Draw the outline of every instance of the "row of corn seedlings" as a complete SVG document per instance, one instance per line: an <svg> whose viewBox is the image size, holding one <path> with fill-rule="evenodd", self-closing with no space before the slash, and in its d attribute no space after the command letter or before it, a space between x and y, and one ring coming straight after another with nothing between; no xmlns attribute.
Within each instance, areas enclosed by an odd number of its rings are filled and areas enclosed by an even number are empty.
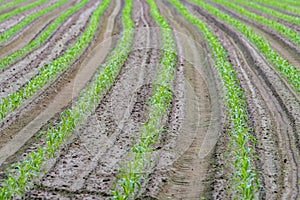
<svg viewBox="0 0 300 200"><path fill-rule="evenodd" d="M0 190L0 199L11 199L16 197L20 197L33 186L34 180L39 179L47 160L54 158L58 155L59 150L67 138L76 130L81 126L85 124L88 118L95 110L100 101L114 83L115 79L126 60L131 50L134 34L134 24L131 18L132 5L130 1L127 0L123 13L122 19L123 23L124 31L117 45L108 57L105 63L101 65L92 80L86 88L82 90L77 100L72 107L61 113L60 117L60 121L58 125L54 127L49 127L47 131L43 131L37 134L40 135L45 135L43 142L44 146L40 146L33 152L29 154L21 161L13 165L7 170L8 174ZM99 13L92 20L100 21L98 19L104 11L110 5L110 0L104 0L96 12Z"/></svg>
<svg viewBox="0 0 300 200"><path fill-rule="evenodd" d="M266 7L254 2L242 0L234 0L234 2L236 2L240 4L254 9L260 11L269 15L285 21L298 25L300 25L300 18L299 18L285 14L283 13L270 8Z"/></svg>
<svg viewBox="0 0 300 200"><path fill-rule="evenodd" d="M27 17L19 23L7 30L3 33L0 36L0 44L2 44L14 36L25 27L32 22L42 16L56 9L66 3L70 1L71 0L61 0L56 3L48 7L44 8L44 9L33 14ZM18 14L20 12L18 12L14 14ZM1 20L1 15L0 18Z"/></svg>
<svg viewBox="0 0 300 200"><path fill-rule="evenodd" d="M28 0L16 0L14 1L5 3L5 4L0 5L0 11L6 9L7 9L22 3ZM3 1L0 1L1 2L5 1L6 0L1 0Z"/></svg>
<svg viewBox="0 0 300 200"><path fill-rule="evenodd" d="M274 10L279 9L283 11L285 11L295 14L299 15L300 13L300 8L289 5L291 4L286 4L286 2L285 1L269 0L253 0L256 2L260 3L265 6L273 8Z"/></svg>
<svg viewBox="0 0 300 200"><path fill-rule="evenodd" d="M105 0L97 10L92 14L90 22L86 30L85 31L72 47L71 47L61 56L55 60L47 64L40 69L39 74L32 79L23 87L18 91L14 92L10 94L6 97L0 99L0 122L11 112L20 107L23 102L34 95L48 83L55 80L58 76L69 68L73 64L92 42L95 35L100 24L100 18L108 6L110 1Z"/></svg>
<svg viewBox="0 0 300 200"><path fill-rule="evenodd" d="M90 0L82 0L80 3L75 5L66 11L62 14L53 22L45 29L40 33L38 37L31 41L31 42L21 49L14 52L1 60L0 61L0 71L7 67L11 64L14 63L23 57L28 53L32 51L37 48L43 44L53 35L60 25L64 23L71 16L76 12L86 5L89 1Z"/></svg>
<svg viewBox="0 0 300 200"><path fill-rule="evenodd" d="M241 199L252 199L256 197L259 186L259 182L254 163L253 164L255 151L252 146L255 142L254 136L250 133L248 125L248 115L246 99L243 88L241 86L235 70L231 63L228 60L227 52L214 34L209 28L207 24L193 15L188 9L177 0L169 0L188 21L196 26L200 30L207 41L215 62L215 66L220 74L223 82L224 88L225 99L227 107L227 113L229 120L230 128L229 132L230 136L230 141L229 152L234 160L233 165L234 172L232 175L231 189L233 193L234 198Z"/></svg>
<svg viewBox="0 0 300 200"><path fill-rule="evenodd" d="M138 141L131 149L129 153L130 160L123 165L118 176L118 179L112 192L113 198L118 200L129 199L134 199L139 193L141 191L142 185L147 183L147 179L153 167L153 163L151 163L151 155L153 151L153 145L157 143L161 132L163 132L164 119L169 111L173 95L173 89L174 71L177 65L176 46L172 30L166 19L161 15L157 6L154 0L146 0L150 6L150 11L153 18L160 28L162 32L163 50L163 54L160 63L161 67L162 67L154 81L153 88L153 93L149 100L149 115L147 121L143 126L140 132L140 137Z"/></svg>
<svg viewBox="0 0 300 200"><path fill-rule="evenodd" d="M30 4L20 7L17 8L7 13L5 13L1 15L0 16L0 22L1 22L15 15L20 14L26 11L34 8L47 2L47 0L38 0L40 1L36 1Z"/></svg>
<svg viewBox="0 0 300 200"><path fill-rule="evenodd" d="M300 92L300 70L291 64L281 56L277 52L271 48L270 43L260 36L252 29L250 28L242 22L221 11L210 5L201 1L195 1L199 5L218 18L226 22L231 25L235 28L254 44L256 47L267 59L288 81L294 88L298 92Z"/></svg>
<svg viewBox="0 0 300 200"><path fill-rule="evenodd" d="M232 3L228 1L220 0L213 0L213 2L215 2L219 4L227 7L252 20L256 21L256 22L267 26L276 31L287 38L291 41L296 44L300 47L300 34L296 31L286 26L285 25L256 14L247 10L240 6L235 3Z"/></svg>

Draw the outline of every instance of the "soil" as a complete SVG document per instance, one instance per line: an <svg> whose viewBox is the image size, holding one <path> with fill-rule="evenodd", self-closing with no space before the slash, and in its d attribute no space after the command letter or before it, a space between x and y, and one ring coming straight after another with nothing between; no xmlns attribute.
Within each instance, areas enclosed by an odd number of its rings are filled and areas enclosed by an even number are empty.
<svg viewBox="0 0 300 200"><path fill-rule="evenodd" d="M250 43L233 29L226 24L218 20L203 10L196 8L197 12L202 16L198 16L208 22L228 52L230 60L239 74L239 78L247 96L247 102L249 106L249 111L254 130L258 143L256 147L256 151L260 158L257 163L257 167L261 174L261 181L265 190L260 194L261 198L268 199L297 199L299 194L298 182L299 165L298 161L299 153L298 145L299 122L299 112L300 106L299 95L295 94L293 90L271 65L266 61ZM215 197L223 199L222 189L216 189Z"/></svg>
<svg viewBox="0 0 300 200"><path fill-rule="evenodd" d="M235 161L230 155L228 122L221 78L216 70L211 52L200 30L189 22L166 0L156 2L162 14L168 21L173 29L176 43L178 60L173 87L173 98L167 118L163 119L165 132L161 133L158 144L154 145L151 159L155 165L149 172L149 178L136 199L232 199L233 195L230 185L233 171L230 163ZM45 172L32 189L27 192L23 199L110 199L120 169L129 158L129 151L140 136L140 131L147 119L149 98L152 94L152 87L161 67L160 62L163 53L161 31L151 16L149 6L145 0L135 0L132 15L135 25L133 47L114 84L84 125L70 136L55 159L48 161L45 168ZM261 185L257 194L258 199L299 199L300 145L299 137L300 129L300 96L279 73L259 52L249 41L233 28L187 0L181 2L196 16L207 23L227 51L229 60L237 72L240 83L245 92L249 116L248 124L258 143L252 146L255 150L254 163ZM43 146L44 136L37 133L61 122L58 115L64 110L72 107L72 103L77 100L79 93L92 79L97 70L101 70L107 56L117 44L123 30L121 17L125 1L113 0L111 4L101 19L98 31L93 42L73 65L34 96L24 102L20 108L10 114L0 126L0 184L6 177L6 168L13 163L20 161L39 146ZM81 9L60 26L47 42L31 52L18 62L14 63L0 73L0 99L18 90L37 74L40 68L64 53L85 30L92 13L100 2L92 0L85 7ZM295 66L300 67L298 47L293 46L287 39L266 27L245 18L223 7L217 6L251 27L269 41L272 47ZM55 19L78 1L70 2L36 21L34 26L30 25L0 49L0 59L21 48L34 38ZM18 23L20 19L13 18L2 23ZM24 16L37 11L41 8L25 12Z"/></svg>
<svg viewBox="0 0 300 200"><path fill-rule="evenodd" d="M251 11L251 12L264 17L273 21L276 21L300 33L300 29L299 25L295 24L297 23L292 23L275 17L271 15L264 13L255 9L251 8L247 6L241 5L242 6L246 9L250 11Z"/></svg>

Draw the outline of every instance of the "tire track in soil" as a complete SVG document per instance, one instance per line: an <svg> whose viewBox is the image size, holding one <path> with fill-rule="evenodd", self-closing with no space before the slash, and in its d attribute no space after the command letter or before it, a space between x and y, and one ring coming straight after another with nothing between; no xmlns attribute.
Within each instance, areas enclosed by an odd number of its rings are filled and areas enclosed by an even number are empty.
<svg viewBox="0 0 300 200"><path fill-rule="evenodd" d="M216 72L211 68L210 63L203 41L197 29L191 25L178 13L174 9L169 3L157 2L161 11L169 21L174 30L178 48L180 65L176 73L174 102L173 100L172 111L169 117L168 134L162 136L158 152L160 159L153 173L150 177L149 185L145 190L143 199L197 199L209 195L210 191L209 186L211 184L209 168L213 162L213 152L219 136L222 130L222 104L219 98L220 96L218 79L215 75Z"/></svg>
<svg viewBox="0 0 300 200"><path fill-rule="evenodd" d="M37 49L31 52L21 60L12 65L4 70L0 75L0 98L4 98L10 94L19 90L27 84L28 80L30 80L37 75L42 67L54 60L60 56L71 46L75 44L76 40L85 30L89 23L90 17L95 8L91 1L88 5L75 14L72 18L66 21L58 30L50 40L43 45Z"/></svg>
<svg viewBox="0 0 300 200"><path fill-rule="evenodd" d="M33 136L40 130L47 127L48 122L58 117L58 114L67 107L71 105L73 99L76 99L80 91L90 80L98 68L100 63L102 63L109 52L112 42L109 38L113 32L114 26L114 19L118 13L119 3L112 3L104 15L101 21L102 25L96 36L95 42L88 49L80 58L81 60L76 63L60 78L50 87L43 92L37 99L30 103L17 114L16 120L12 119L12 123L6 126L1 131L2 136L1 140L0 159L1 170L5 169L8 165L21 159L29 152L35 149L37 144L33 144L36 140Z"/></svg>
<svg viewBox="0 0 300 200"><path fill-rule="evenodd" d="M121 71L114 85L101 102L95 113L89 119L88 124L79 131L79 136L63 153L56 164L42 180L41 186L28 193L28 198L51 198L58 195L60 198L73 199L79 199L83 197L89 198L104 199L108 197L116 179L115 177L120 167L126 158L127 153L135 142L135 138L139 137L140 130L142 123L146 121L147 117L147 101L151 94L151 86L159 67L160 53L160 34L159 29L155 28L151 29L154 24L151 18L147 4L143 1L138 1L134 4L133 17L136 27L133 49ZM97 193L98 197L94 196Z"/></svg>
<svg viewBox="0 0 300 200"><path fill-rule="evenodd" d="M299 56L300 52L300 47L292 42L287 38L286 38L274 30L273 30L267 26L264 25L247 18L231 10L224 6L208 1L207 2L215 6L221 10L240 20L244 23L250 27L267 41L269 41L270 45L271 45L272 49L276 50L282 57L290 61L290 63L294 65L296 67L300 68L300 60Z"/></svg>
<svg viewBox="0 0 300 200"><path fill-rule="evenodd" d="M299 195L298 180L299 182L299 156L298 135L300 128L300 117L299 119L300 105L299 96L292 91L280 76L264 59L252 46L248 41L241 36L233 29L213 17L202 9L195 9L200 15L199 17L209 22L210 25L228 52L231 61L238 72L241 83L246 92L250 115L258 142L256 150L259 156L259 161L258 166L265 189L261 194L263 199L276 199L280 198L287 199L297 199ZM217 198L224 198L224 196L217 196Z"/></svg>
<svg viewBox="0 0 300 200"><path fill-rule="evenodd" d="M15 51L20 48L24 46L28 43L33 39L34 39L35 35L48 26L51 21L52 21L69 7L75 3L77 3L77 0L75 1L70 1L48 13L35 20L31 23L26 26L22 29L15 35L6 42L1 44L0 45L1 48L0 53L2 59L4 56L9 55L6 53ZM53 2L47 2L44 4L37 7L32 10L28 11L30 13L25 15L21 13L21 16L16 16L8 19L2 22L3 29L2 27L1 32L2 33L16 25L24 19L31 14L33 14L55 3L59 0L57 0ZM4 53L3 57L2 56Z"/></svg>

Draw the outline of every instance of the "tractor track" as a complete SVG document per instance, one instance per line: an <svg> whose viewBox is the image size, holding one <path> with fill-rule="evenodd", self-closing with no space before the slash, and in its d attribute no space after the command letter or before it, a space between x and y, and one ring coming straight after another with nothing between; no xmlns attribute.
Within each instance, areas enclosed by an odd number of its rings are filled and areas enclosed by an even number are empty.
<svg viewBox="0 0 300 200"><path fill-rule="evenodd" d="M175 11L169 3L164 2L157 2L161 11L165 16L173 28L178 49L179 65L176 74L176 79L174 85L175 91L172 109L169 117L168 134L162 137L158 154L160 158L153 173L150 177L150 181L149 185L145 190L143 198L156 199L196 199L209 196L211 182L209 170L213 161L213 153L219 137L222 131L222 125L224 118L220 98L220 86L217 80L219 79L212 67L211 69L212 60L206 57L207 52L205 44L197 29L191 25Z"/></svg>

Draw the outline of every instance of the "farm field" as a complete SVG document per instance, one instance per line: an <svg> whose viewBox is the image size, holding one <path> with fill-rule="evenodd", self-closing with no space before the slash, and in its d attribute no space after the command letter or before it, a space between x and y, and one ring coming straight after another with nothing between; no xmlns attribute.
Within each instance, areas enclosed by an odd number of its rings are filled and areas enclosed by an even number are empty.
<svg viewBox="0 0 300 200"><path fill-rule="evenodd" d="M133 199L188 199L300 199L300 3L295 0L280 1L275 0L51 0L0 0L0 199L114 199L118 200Z"/></svg>

